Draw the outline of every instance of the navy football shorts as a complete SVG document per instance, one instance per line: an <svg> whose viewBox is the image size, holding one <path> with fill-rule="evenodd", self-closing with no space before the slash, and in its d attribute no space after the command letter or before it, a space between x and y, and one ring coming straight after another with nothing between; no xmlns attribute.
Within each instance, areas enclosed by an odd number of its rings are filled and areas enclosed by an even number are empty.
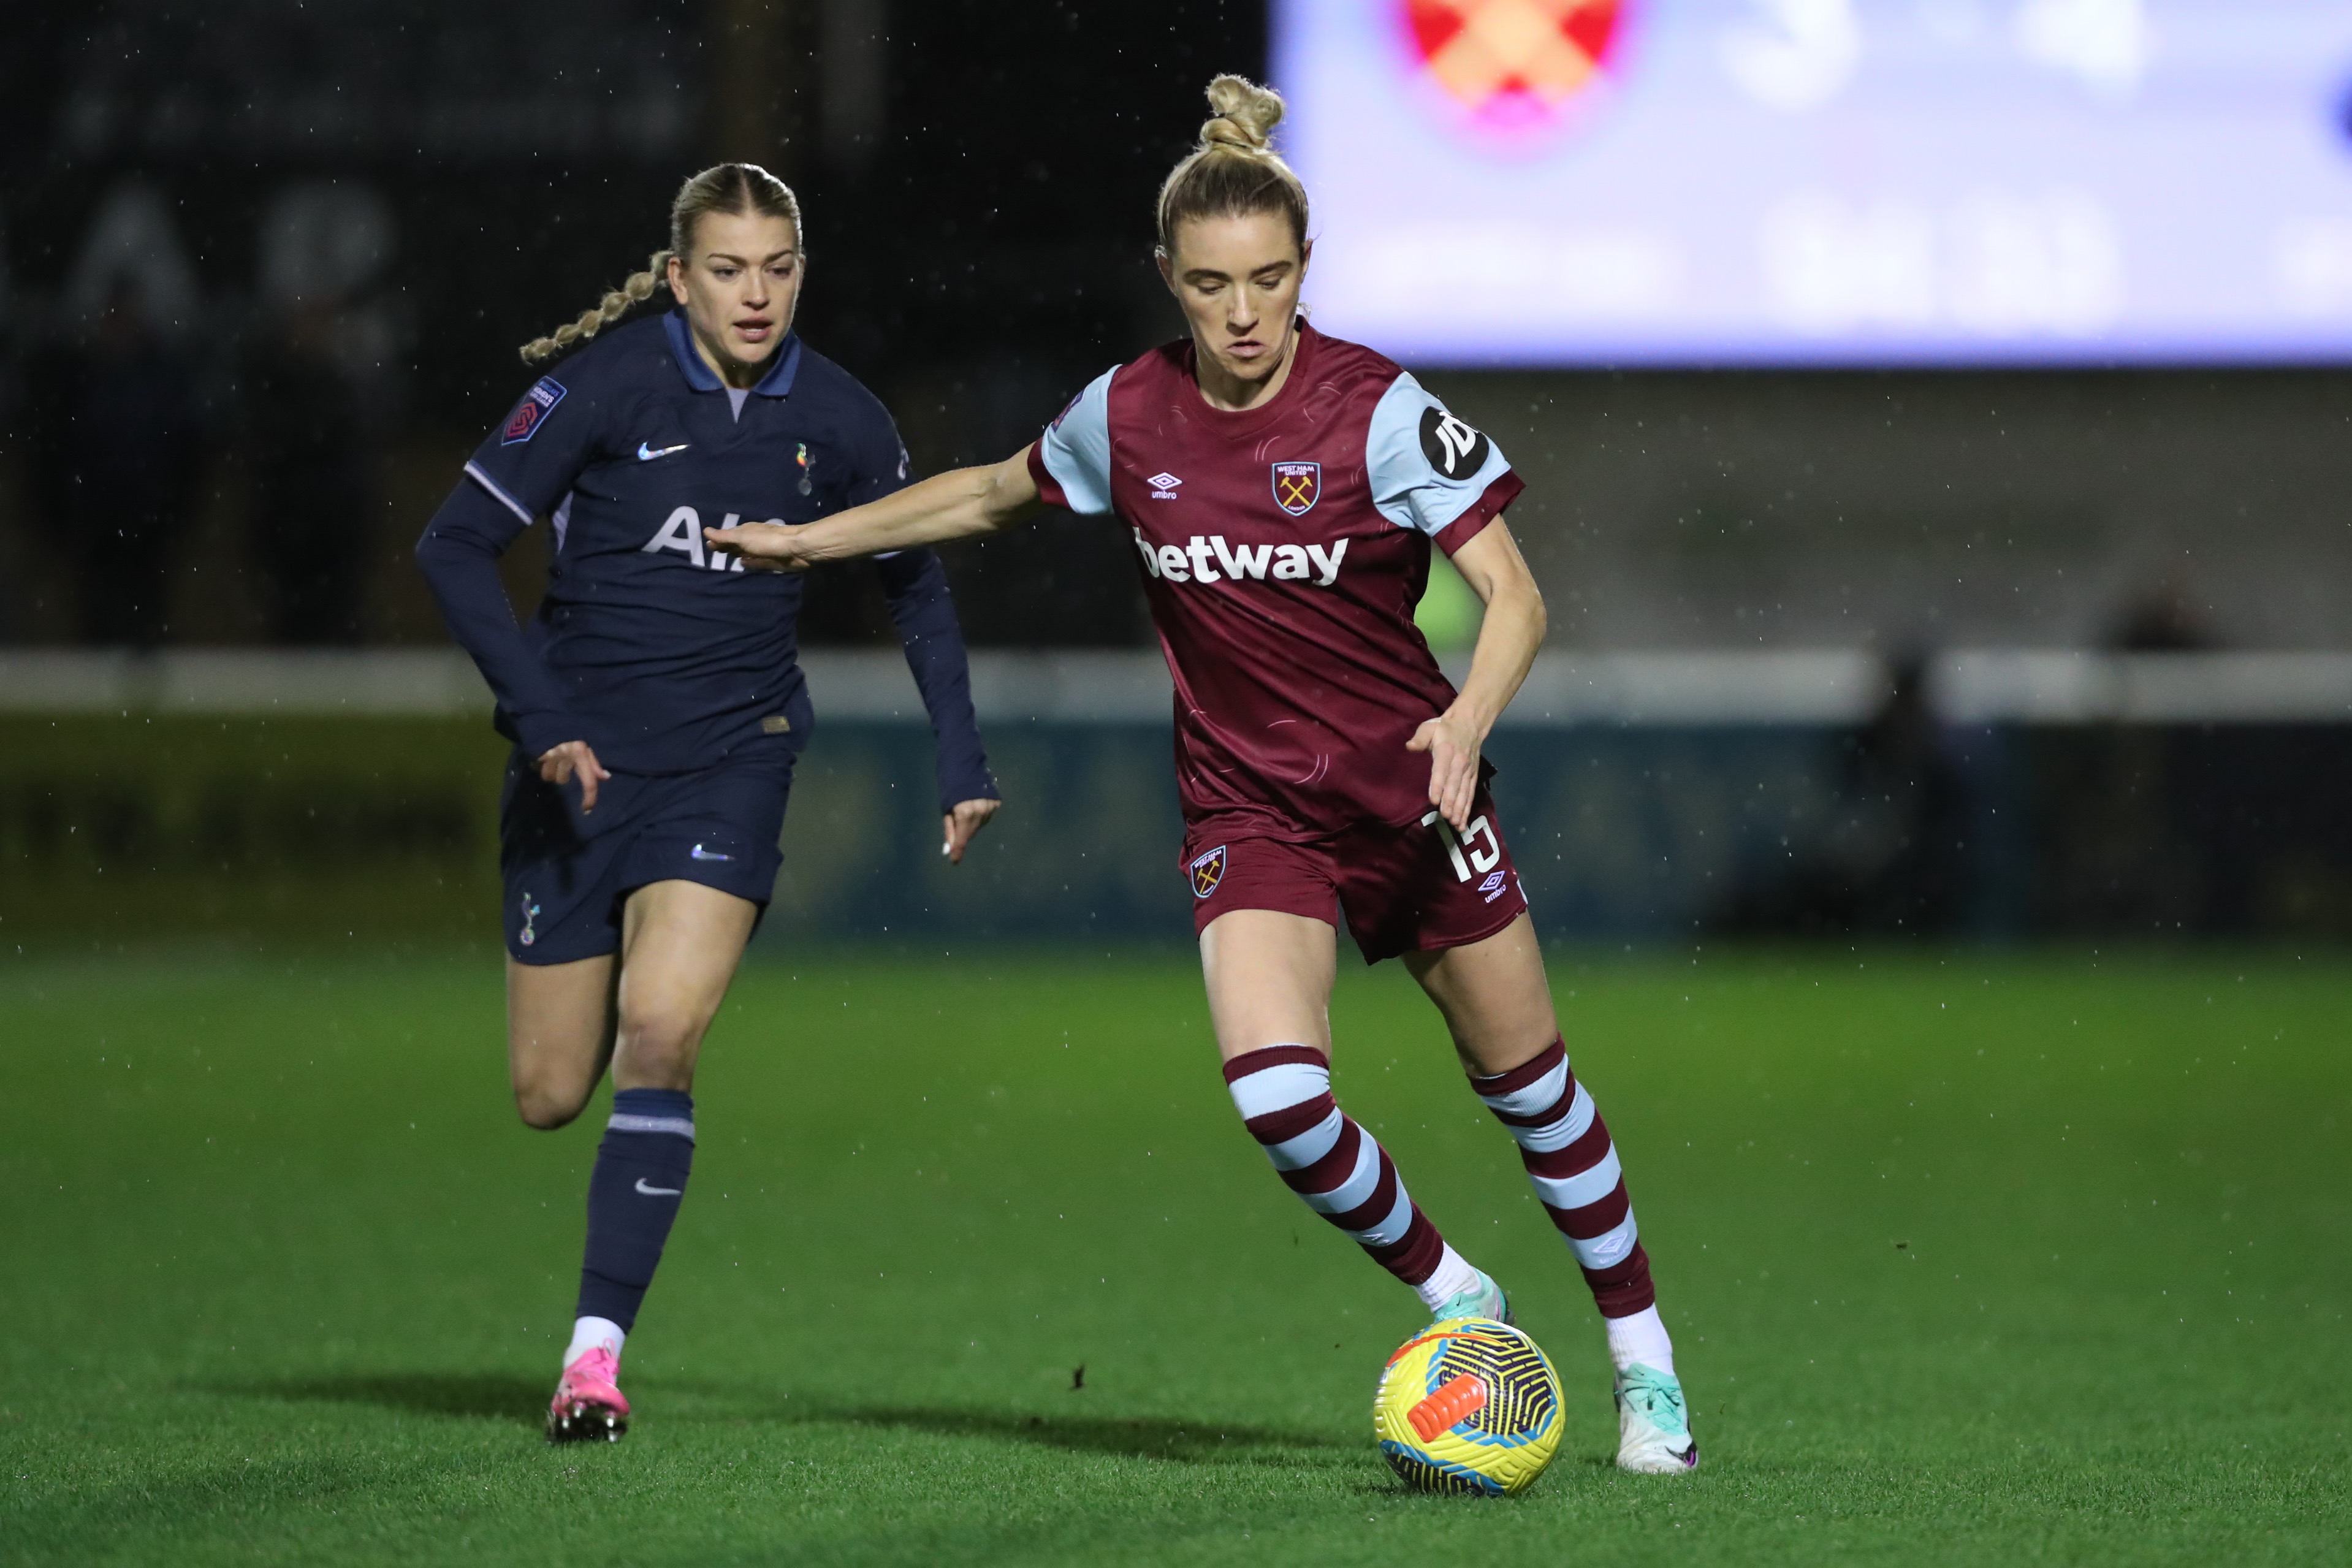
<svg viewBox="0 0 2352 1568"><path fill-rule="evenodd" d="M506 768L500 818L500 863L504 889L504 929L508 951L518 962L537 965L562 963L613 952L620 944L624 904L629 892L656 881L677 879L697 882L752 901L764 912L782 863L779 838L798 749L791 738L761 736L747 742L708 769L676 774L633 774L615 770L601 785L597 809L583 817L577 782L559 786L541 781L534 761L516 752Z"/></svg>

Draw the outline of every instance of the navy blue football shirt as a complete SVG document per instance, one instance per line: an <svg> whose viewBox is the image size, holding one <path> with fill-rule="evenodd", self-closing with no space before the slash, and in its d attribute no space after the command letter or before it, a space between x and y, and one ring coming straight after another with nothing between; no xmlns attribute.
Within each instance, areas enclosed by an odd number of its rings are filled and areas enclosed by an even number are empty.
<svg viewBox="0 0 2352 1568"><path fill-rule="evenodd" d="M739 561L705 549L701 530L747 521L804 522L891 492L908 482L908 461L887 409L851 375L790 333L754 388L730 392L694 350L682 311L612 329L538 380L466 466L467 479L426 531L417 554L457 637L475 657L499 699L499 727L532 756L567 740L587 740L608 768L660 773L705 767L751 735L808 732L812 710L797 660L796 616L804 584L799 574L746 573ZM971 704L965 653L940 565L928 551L909 551L877 563L939 739L941 804L994 795ZM480 568L540 516L551 521L555 545L550 585L531 627L519 631L498 584Z"/></svg>

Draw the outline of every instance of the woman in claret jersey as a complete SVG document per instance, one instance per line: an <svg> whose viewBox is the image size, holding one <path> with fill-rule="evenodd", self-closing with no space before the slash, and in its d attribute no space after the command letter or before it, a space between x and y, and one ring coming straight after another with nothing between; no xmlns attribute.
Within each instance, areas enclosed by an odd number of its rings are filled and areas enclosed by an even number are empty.
<svg viewBox="0 0 2352 1568"><path fill-rule="evenodd" d="M1696 1468L1696 1447L1616 1153L1591 1095L1570 1071L1525 900L1487 791L1482 742L1528 671L1546 626L1542 600L1502 515L1523 485L1494 445L1377 352L1317 332L1298 309L1312 251L1306 190L1269 142L1284 105L1273 91L1225 75L1208 88L1213 116L1159 193L1157 263L1191 333L1090 383L1034 444L1001 464L945 473L805 527L753 525L709 531L709 542L758 566L785 569L995 531L1042 500L1128 529L1175 688L1176 758L1186 827L1183 853L1214 1029L1234 1106L1288 1186L1415 1292L1436 1317L1510 1318L1505 1291L1451 1247L1410 1197L1391 1157L1331 1097L1328 1009L1340 917L1370 963L1400 956L1441 1013L1476 1093L1517 1139L1535 1190L1580 1265L1607 1326L1625 1469L1677 1474ZM1486 606L1469 676L1459 692L1445 679L1412 621L1435 544Z"/></svg>

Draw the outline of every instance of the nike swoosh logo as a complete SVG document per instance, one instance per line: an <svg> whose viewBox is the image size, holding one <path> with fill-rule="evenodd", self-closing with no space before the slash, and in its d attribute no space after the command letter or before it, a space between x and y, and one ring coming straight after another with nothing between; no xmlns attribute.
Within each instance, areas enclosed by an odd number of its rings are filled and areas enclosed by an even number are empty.
<svg viewBox="0 0 2352 1568"><path fill-rule="evenodd" d="M637 459L642 462L653 460L686 449L688 444L680 444L656 449L648 443L642 440L636 453Z"/></svg>
<svg viewBox="0 0 2352 1568"><path fill-rule="evenodd" d="M698 842L690 851L690 858L697 860L710 861L730 861L734 858L729 854L708 851Z"/></svg>
<svg viewBox="0 0 2352 1568"><path fill-rule="evenodd" d="M635 1191L641 1194L650 1196L680 1195L683 1189L660 1188L649 1186L644 1178L640 1177L635 1181Z"/></svg>

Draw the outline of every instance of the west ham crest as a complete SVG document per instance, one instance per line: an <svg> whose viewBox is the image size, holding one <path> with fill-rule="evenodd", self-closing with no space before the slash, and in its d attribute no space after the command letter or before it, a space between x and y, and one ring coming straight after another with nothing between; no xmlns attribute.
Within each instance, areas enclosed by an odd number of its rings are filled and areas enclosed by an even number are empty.
<svg viewBox="0 0 2352 1568"><path fill-rule="evenodd" d="M1300 516L1311 510L1319 497L1320 462L1277 462L1271 465L1273 492L1278 506L1288 515Z"/></svg>
<svg viewBox="0 0 2352 1568"><path fill-rule="evenodd" d="M1226 864L1226 847L1221 846L1193 859L1189 865L1196 899L1205 900L1213 893L1221 882Z"/></svg>

